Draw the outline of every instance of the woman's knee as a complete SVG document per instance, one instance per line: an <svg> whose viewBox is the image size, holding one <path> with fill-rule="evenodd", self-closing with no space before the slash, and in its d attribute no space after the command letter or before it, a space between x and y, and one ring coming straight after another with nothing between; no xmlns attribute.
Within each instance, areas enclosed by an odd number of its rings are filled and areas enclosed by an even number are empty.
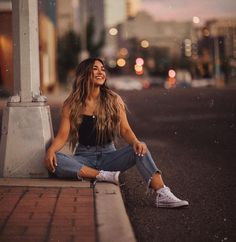
<svg viewBox="0 0 236 242"><path fill-rule="evenodd" d="M71 164L71 161L74 159L70 156L60 152L56 152L56 157L57 165L58 167L63 166L69 166L67 165Z"/></svg>
<svg viewBox="0 0 236 242"><path fill-rule="evenodd" d="M60 152L57 152L55 153L57 161L60 160L65 159L67 156L64 154Z"/></svg>

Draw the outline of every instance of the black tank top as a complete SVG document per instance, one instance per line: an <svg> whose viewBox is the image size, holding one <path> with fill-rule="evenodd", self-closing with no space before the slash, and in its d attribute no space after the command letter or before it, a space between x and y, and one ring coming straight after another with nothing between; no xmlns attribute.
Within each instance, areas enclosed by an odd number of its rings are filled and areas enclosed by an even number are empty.
<svg viewBox="0 0 236 242"><path fill-rule="evenodd" d="M111 143L112 140L109 138L105 138L104 142L101 144L97 144L97 140L96 123L96 116L92 115L83 115L83 119L81 124L80 124L78 132L79 132L79 144L86 145L84 146L89 146L104 145L108 143Z"/></svg>

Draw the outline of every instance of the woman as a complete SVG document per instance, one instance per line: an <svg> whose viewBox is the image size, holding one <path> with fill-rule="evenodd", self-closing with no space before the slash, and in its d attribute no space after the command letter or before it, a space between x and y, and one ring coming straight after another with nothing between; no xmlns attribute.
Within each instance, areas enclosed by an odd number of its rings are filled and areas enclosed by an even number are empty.
<svg viewBox="0 0 236 242"><path fill-rule="evenodd" d="M106 84L106 74L103 61L97 58L90 58L81 62L76 69L76 77L73 86L73 90L65 101L63 106L61 122L58 133L47 151L45 158L45 162L49 171L59 178L64 178L77 179L88 178L119 184L119 174L124 171L135 165L146 182L148 187L156 192L156 206L172 208L177 207L188 206L188 202L179 199L165 186L161 176L161 171L157 168L145 143L139 141L130 127L126 117L125 104L119 95L109 89ZM68 139L71 146L75 151L73 156L63 154L58 152L65 144ZM113 142L117 136L121 136L129 145L123 148L116 150Z"/></svg>

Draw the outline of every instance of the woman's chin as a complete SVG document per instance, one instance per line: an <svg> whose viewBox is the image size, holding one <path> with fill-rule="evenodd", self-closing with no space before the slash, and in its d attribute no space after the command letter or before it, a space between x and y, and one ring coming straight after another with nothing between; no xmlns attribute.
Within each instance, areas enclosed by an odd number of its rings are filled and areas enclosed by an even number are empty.
<svg viewBox="0 0 236 242"><path fill-rule="evenodd" d="M97 81L93 84L95 84L95 86L100 86L104 85L105 81Z"/></svg>

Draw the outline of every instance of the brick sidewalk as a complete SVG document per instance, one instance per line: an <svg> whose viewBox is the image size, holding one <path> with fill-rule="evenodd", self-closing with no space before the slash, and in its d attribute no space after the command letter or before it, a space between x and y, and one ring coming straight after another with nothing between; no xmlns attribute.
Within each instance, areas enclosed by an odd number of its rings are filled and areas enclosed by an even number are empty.
<svg viewBox="0 0 236 242"><path fill-rule="evenodd" d="M89 188L79 188L27 187L4 186L0 186L0 241L15 242L45 242L49 241L66 242L70 241L79 242L79 241L86 242L96 242L96 237L95 218L93 189Z"/></svg>

